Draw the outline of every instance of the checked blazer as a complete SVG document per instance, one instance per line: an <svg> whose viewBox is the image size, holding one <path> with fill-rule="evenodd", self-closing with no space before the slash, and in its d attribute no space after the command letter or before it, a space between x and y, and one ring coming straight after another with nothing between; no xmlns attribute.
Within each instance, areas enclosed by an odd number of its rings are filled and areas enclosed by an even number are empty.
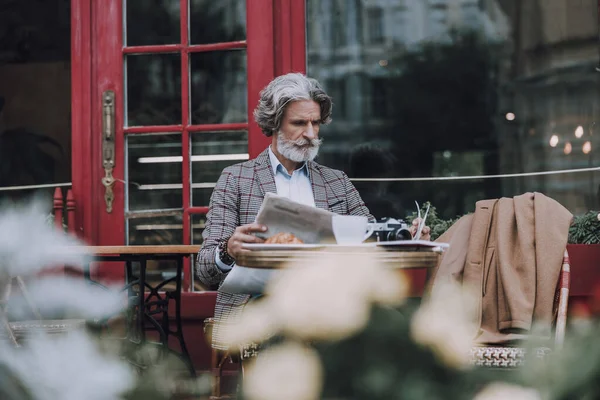
<svg viewBox="0 0 600 400"><path fill-rule="evenodd" d="M223 171L212 194L203 237L203 242L199 251L196 272L199 279L204 285L217 290L227 275L215 263L215 253L220 242L229 238L238 226L253 223L267 192L277 193L276 185L267 149L254 159L227 167ZM344 172L325 167L310 160L307 164L316 207L340 214L363 215L373 219L355 187ZM249 299L250 295L233 294L218 290L215 311L215 325L213 331L213 348L228 350L222 339L222 331L237 322L245 305Z"/></svg>

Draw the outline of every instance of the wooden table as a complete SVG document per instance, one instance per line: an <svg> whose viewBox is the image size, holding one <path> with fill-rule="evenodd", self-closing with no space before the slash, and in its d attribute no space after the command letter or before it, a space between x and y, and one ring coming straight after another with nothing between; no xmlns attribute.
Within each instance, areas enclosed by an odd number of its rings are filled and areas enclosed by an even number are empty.
<svg viewBox="0 0 600 400"><path fill-rule="evenodd" d="M184 259L198 253L200 246L196 245L168 245L166 246L78 246L70 247L65 251L80 254L85 254L93 257L84 266L84 277L90 282L97 285L104 286L91 279L90 264L96 262L125 262L126 281L123 290L128 292L131 315L128 319L128 339L135 342L146 343L146 331L151 330L158 332L161 345L168 350L169 335L173 335L178 340L181 350L180 355L186 363L192 375L195 373L183 335L181 316L181 304L182 278ZM147 262L151 260L165 260L176 261L176 275L153 285L147 281L146 276ZM175 331L171 328L168 316L168 307L172 300L175 306ZM135 262L140 264L139 273L135 276L133 266ZM175 283L175 290L166 290L165 286Z"/></svg>
<svg viewBox="0 0 600 400"><path fill-rule="evenodd" d="M426 268L430 269L435 267L439 260L442 251L431 248L421 248L414 250L392 248L386 249L372 247L328 246L322 248L295 250L254 250L242 253L237 260L237 264L253 268L260 268L277 269L299 264L308 264L319 261L325 256L338 254L342 256L355 255L359 257L365 256L384 266L396 269Z"/></svg>
<svg viewBox="0 0 600 400"><path fill-rule="evenodd" d="M133 245L131 246L76 246L68 247L66 251L84 254L97 255L108 255L141 254L165 254L169 255L182 254L184 255L197 254L201 246L197 245Z"/></svg>

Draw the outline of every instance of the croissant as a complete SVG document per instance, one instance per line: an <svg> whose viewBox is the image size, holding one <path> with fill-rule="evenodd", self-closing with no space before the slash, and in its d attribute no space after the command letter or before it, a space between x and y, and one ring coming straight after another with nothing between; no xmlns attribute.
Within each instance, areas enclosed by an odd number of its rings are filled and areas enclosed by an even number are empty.
<svg viewBox="0 0 600 400"><path fill-rule="evenodd" d="M265 242L265 243L270 244L303 244L303 241L301 240L291 233L282 232L274 235L268 238Z"/></svg>

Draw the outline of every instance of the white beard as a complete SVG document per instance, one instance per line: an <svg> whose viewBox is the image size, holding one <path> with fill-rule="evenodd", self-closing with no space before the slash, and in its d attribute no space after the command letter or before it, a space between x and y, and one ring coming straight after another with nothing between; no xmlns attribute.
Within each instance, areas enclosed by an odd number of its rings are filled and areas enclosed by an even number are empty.
<svg viewBox="0 0 600 400"><path fill-rule="evenodd" d="M286 139L284 133L279 130L277 138L277 150L285 158L298 163L314 160L318 153L322 140L320 139L310 139L300 138L296 140L292 140Z"/></svg>

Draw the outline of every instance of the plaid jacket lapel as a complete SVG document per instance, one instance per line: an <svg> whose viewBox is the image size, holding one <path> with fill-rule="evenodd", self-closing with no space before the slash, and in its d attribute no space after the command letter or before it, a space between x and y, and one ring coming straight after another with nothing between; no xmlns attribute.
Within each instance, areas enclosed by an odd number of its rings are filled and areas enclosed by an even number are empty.
<svg viewBox="0 0 600 400"><path fill-rule="evenodd" d="M277 194L277 190L270 161L269 159L268 148L265 150L256 157L254 169L255 169L255 174L263 195L268 192Z"/></svg>
<svg viewBox="0 0 600 400"><path fill-rule="evenodd" d="M310 176L309 176L311 183L316 207L322 209L329 210L329 206L327 200L327 194L324 179L320 170L316 166L315 162L308 162L309 172Z"/></svg>

